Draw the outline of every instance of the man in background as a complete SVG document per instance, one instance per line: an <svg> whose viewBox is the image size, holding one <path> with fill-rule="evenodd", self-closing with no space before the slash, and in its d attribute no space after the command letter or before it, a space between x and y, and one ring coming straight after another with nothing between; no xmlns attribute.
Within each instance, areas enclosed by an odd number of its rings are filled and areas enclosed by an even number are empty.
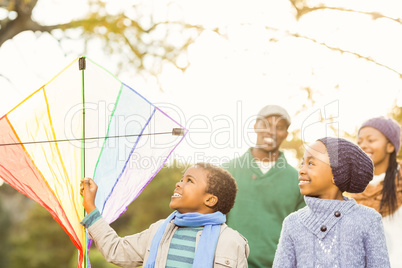
<svg viewBox="0 0 402 268"><path fill-rule="evenodd" d="M284 218L293 212L305 206L304 200L298 186L298 173L296 169L289 165L283 153L278 149L288 135L288 129L291 123L290 116L284 108L276 105L267 105L259 111L254 127L257 137L255 146L250 148L240 157L223 164L223 168L229 171L237 181L238 192L233 209L227 216L227 224L247 238L250 248L250 254L248 262L250 268L267 268L272 266Z"/></svg>

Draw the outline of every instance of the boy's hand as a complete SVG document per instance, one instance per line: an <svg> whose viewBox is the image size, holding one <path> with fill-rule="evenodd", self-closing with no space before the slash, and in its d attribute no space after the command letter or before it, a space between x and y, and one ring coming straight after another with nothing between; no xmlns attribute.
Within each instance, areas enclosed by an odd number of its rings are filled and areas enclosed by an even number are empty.
<svg viewBox="0 0 402 268"><path fill-rule="evenodd" d="M90 213L96 208L95 203L95 199L97 190L97 186L95 182L90 178L85 178L81 179L80 188L80 193L83 197L83 205L85 209L88 214Z"/></svg>

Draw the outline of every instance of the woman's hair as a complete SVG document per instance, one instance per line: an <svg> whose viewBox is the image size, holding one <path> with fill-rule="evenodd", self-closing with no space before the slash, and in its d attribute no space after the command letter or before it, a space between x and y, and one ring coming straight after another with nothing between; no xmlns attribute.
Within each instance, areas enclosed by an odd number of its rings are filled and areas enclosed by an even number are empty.
<svg viewBox="0 0 402 268"><path fill-rule="evenodd" d="M397 207L397 201L398 203L396 192L397 184L401 183L400 182L399 170L399 166L396 160L397 153L395 149L390 155L389 160L388 168L387 168L382 191L382 197L380 205L380 213L382 214L388 211L388 215L392 215L396 211Z"/></svg>
<svg viewBox="0 0 402 268"><path fill-rule="evenodd" d="M214 195L218 198L218 202L212 207L215 211L219 211L224 214L226 214L232 209L234 205L237 192L237 185L235 180L229 172L220 167L207 163L201 163L194 165L202 168L208 172L208 180L206 192Z"/></svg>

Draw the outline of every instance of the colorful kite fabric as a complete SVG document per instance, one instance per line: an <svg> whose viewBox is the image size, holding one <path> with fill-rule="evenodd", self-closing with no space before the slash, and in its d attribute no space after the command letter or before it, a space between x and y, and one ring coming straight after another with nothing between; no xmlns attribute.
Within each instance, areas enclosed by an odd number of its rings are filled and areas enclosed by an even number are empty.
<svg viewBox="0 0 402 268"><path fill-rule="evenodd" d="M106 220L110 223L117 219L163 166L172 152L183 139L187 132L183 127L133 89L123 83L109 72L86 57L82 57L75 60L49 82L29 96L7 114L0 118L0 177L10 185L47 209L53 217L65 231L79 251L78 267L88 267L87 254L88 243L85 231L80 222L85 215L80 194L80 179L85 176L92 177L98 185L96 205Z"/></svg>

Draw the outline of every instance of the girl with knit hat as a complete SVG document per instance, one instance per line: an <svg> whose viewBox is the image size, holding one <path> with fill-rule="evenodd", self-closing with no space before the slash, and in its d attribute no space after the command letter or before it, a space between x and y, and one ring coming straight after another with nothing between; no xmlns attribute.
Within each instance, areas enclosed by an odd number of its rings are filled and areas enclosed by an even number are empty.
<svg viewBox="0 0 402 268"><path fill-rule="evenodd" d="M373 177L373 161L358 146L344 139L327 137L318 140L306 148L299 173L299 185L300 191L304 196L306 206L286 217L284 221L280 238L273 265L274 268L290 268L294 267L311 268L321 267L325 268L342 267L365 268L389 268L390 266L382 222L380 214L372 208L358 204L354 199L343 196L343 192L362 193Z"/></svg>
<svg viewBox="0 0 402 268"><path fill-rule="evenodd" d="M367 153L374 163L374 178L369 184L363 193L355 194L351 194L351 197L355 199L358 203L374 208L382 215L382 217L391 266L397 268L402 267L402 259L400 255L402 252L402 183L400 173L400 168L397 162L396 158L400 148L400 138L401 130L399 124L393 119L382 117L377 117L368 120L362 124L358 132L358 140L357 142L361 149Z"/></svg>

